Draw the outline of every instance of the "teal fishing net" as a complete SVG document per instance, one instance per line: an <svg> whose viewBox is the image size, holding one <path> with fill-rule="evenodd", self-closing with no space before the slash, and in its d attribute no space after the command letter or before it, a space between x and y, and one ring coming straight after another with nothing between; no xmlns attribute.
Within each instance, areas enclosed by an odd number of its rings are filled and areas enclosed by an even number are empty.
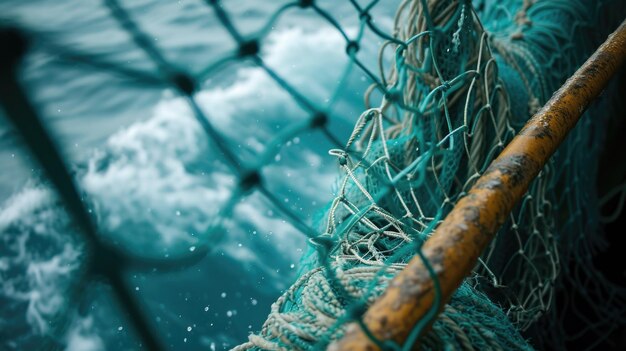
<svg viewBox="0 0 626 351"><path fill-rule="evenodd" d="M313 248L305 255L301 278L276 302L261 333L237 349L324 349L327 343L342 336L344 323L361 318L354 306L368 306L381 294L387 283L419 249L424 240L532 114L536 111L593 50L594 37L572 42L572 38L582 38L601 17L603 3L538 2L474 3L459 1L407 1L401 5L396 18L396 36L382 47L394 53L390 72L381 72L385 89L380 106L365 110L344 148L330 151L345 174L320 230L322 236L311 240ZM553 321L560 319L552 308L556 289L565 286L562 279L576 279L574 285L594 292L594 299L616 303L597 307L598 314L622 318L624 299L608 281L594 271L589 251L599 244L597 206L582 206L593 200L595 177L586 166L598 161L599 146L580 149L600 139L603 131L597 120L585 118L536 180L480 261L480 265L452 299L420 345L424 349L531 349L520 335L549 312ZM567 338L556 322L550 328L549 343ZM401 346L387 340L374 340L378 345L392 349L410 349L411 342ZM605 335L613 322L587 327ZM573 275L562 272L572 260L581 268ZM415 336L424 325L424 319L412 330ZM490 299L480 291L489 291ZM368 105L374 100L366 96ZM435 318L433 313L423 319Z"/></svg>
<svg viewBox="0 0 626 351"><path fill-rule="evenodd" d="M275 206L284 217L309 238L309 248L302 258L297 281L273 304L263 328L234 350L324 350L343 335L349 322L362 323L362 313L384 290L389 281L415 255L421 256L420 246L528 119L577 68L626 14L626 6L622 1L544 0L409 0L401 2L390 34L378 28L372 11L383 3L350 1L359 23L357 34L348 34L334 17L313 1L297 1L280 7L258 33L243 35L219 1L206 1L238 48L230 55L210 65L196 77L171 64L117 1L107 0L111 14L158 68L150 73L110 62L105 58L45 43L63 60L110 71L149 86L169 86L185 97L204 133L214 143L239 181L190 255L161 260L142 258L102 238L55 146L16 78L16 65L29 40L36 40L40 34L18 26L3 28L2 37L10 54L3 58L0 103L56 187L84 240L86 261L69 290L73 299L78 299L82 287L97 276L109 282L147 349L161 349L159 339L121 274L128 271L174 270L191 266L207 255L223 233L223 221L231 216L238 203L253 191L261 194ZM626 321L626 292L605 279L593 266L592 257L603 246L598 197L596 191L598 161L611 106L597 105L587 113L539 175L472 272L440 314L434 307L412 330L412 338L402 345L389 340L373 340L384 349L410 350L419 334L422 349L501 349L564 348L567 341L590 332L600 340ZM365 107L346 142L339 141L328 124L341 84L323 107L311 101L263 61L260 42L275 22L292 8L310 11L332 25L345 38L345 53L350 59L338 81L343 84L352 70L362 70L373 84L365 93ZM281 129L253 162L243 162L194 99L200 81L220 70L227 61L248 60L263 69L310 117ZM261 172L286 142L309 130L318 130L336 147L328 152L337 159L339 174L336 196L310 225L268 189ZM570 287L580 288L599 319L573 334L562 326L563 311L577 308L575 300L558 307L557 292ZM383 40L376 73L358 57L365 31L371 31ZM55 333L62 333L67 324L67 312L58 314ZM422 333L432 321L432 328Z"/></svg>

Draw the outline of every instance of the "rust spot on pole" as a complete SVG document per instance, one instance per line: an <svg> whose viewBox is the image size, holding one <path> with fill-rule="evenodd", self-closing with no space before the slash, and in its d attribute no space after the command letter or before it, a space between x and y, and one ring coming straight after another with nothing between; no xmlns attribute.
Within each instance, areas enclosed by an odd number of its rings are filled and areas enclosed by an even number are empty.
<svg viewBox="0 0 626 351"><path fill-rule="evenodd" d="M606 41L553 96L543 108L536 114L493 162L483 176L479 178L467 196L463 197L423 246L422 251L437 274L442 294L440 310L476 264L479 257L516 204L526 192L530 184L576 123L589 104L598 96L626 58L626 20ZM435 298L433 282L420 258L415 256L408 264L390 283L386 291L365 313L363 321L373 335L382 340L393 340L402 345L412 328L430 309ZM379 350L378 346L368 338L358 325L350 324L344 337L330 346L329 350Z"/></svg>

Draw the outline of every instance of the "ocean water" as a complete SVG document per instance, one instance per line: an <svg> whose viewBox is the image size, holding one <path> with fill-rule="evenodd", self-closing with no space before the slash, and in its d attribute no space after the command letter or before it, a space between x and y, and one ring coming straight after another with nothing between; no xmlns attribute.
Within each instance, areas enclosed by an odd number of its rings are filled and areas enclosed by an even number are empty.
<svg viewBox="0 0 626 351"><path fill-rule="evenodd" d="M130 271L126 277L146 308L146 312L164 344L171 350L226 349L246 340L247 333L259 330L274 300L295 280L299 257L306 248L306 238L260 194L254 192L238 203L221 236L208 238L203 235L238 181L194 118L186 102L169 89L139 85L119 75L61 60L44 43L50 39L74 50L91 53L129 67L154 71L154 64L132 42L101 1L67 0L0 1L0 21L10 21L44 35L32 44L20 70L21 81L69 164L103 236L142 256L161 257L192 251L204 240L211 242L212 252L193 268L173 273L138 274ZM106 284L93 283L81 293L81 301L68 301L66 290L84 259L80 238L53 190L0 109L0 350L37 349L50 339L66 350L135 350L140 346ZM261 56L266 63L317 106L325 107L339 87L339 98L330 111L330 128L339 140L346 140L354 122L364 108L363 93L371 81L356 67L345 82L339 80L348 62L345 41L336 29L312 11L295 8L286 11L262 40ZM309 116L261 69L248 62L234 61L200 80L201 88L194 98L244 164L252 164L274 136L290 124ZM120 2L170 62L197 77L209 64L235 51L237 47L204 1L129 0ZM318 131L305 132L286 143L262 172L268 189L309 224L332 197L338 169L327 151L334 146ZM242 33L255 34L285 1L229 0L222 4ZM358 32L359 15L351 3L329 0L319 2L352 37ZM381 39L367 30L360 44L359 58L375 73ZM398 1L385 1L372 9L376 25L390 33Z"/></svg>

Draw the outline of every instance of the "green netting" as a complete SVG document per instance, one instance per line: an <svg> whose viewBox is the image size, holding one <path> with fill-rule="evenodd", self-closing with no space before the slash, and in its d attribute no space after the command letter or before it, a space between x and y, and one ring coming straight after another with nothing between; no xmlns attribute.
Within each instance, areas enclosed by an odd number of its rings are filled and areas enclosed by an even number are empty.
<svg viewBox="0 0 626 351"><path fill-rule="evenodd" d="M384 45L382 50L394 50L394 64L384 77L385 93L380 106L364 111L344 149L331 150L345 174L338 195L325 215L321 236L311 241L314 248L305 256L301 279L274 305L263 330L237 349L319 349L342 335L345 323L359 318L364 306L373 302L389 281L419 249L422 242L519 129L591 52L593 37L573 43L571 38L580 38L599 19L602 3L542 2L475 3L484 11L476 13L467 1L405 1L396 16L396 36ZM530 349L518 332L529 328L552 307L555 287L561 286L563 262L577 260L586 277L575 285L599 291L614 291L608 282L594 273L589 256L579 252L594 246L590 234L597 232L597 214L580 204L581 197L593 193L594 175L581 166L595 163L599 149L574 152L598 137L602 129L586 118L544 170L481 260L474 276L459 290L427 336L421 348L446 349ZM394 349L409 349L412 342L402 345L378 339L375 343ZM619 316L609 307L598 306L598 314ZM427 321L421 320L413 331L416 336ZM488 290L493 300L489 300L479 291ZM616 298L610 293L595 298ZM609 328L610 323L589 328ZM564 340L563 334L549 340ZM557 218L565 213L568 219Z"/></svg>
<svg viewBox="0 0 626 351"><path fill-rule="evenodd" d="M235 350L253 349L286 350L323 349L343 334L348 323L360 320L364 311L382 292L389 281L419 251L423 242L526 121L575 70L611 30L626 7L620 0L523 0L406 0L398 9L393 33L388 34L377 27L371 9L385 4L375 0L366 4L350 1L360 19L359 32L351 38L331 15L311 0L290 3L280 8L258 34L242 35L218 0L206 1L237 44L237 51L207 67L195 78L168 62L116 0L107 0L111 13L158 67L156 74L109 63L105 58L45 43L63 60L112 71L148 85L172 86L188 101L208 138L218 147L231 169L239 176L239 185L192 256L158 262L131 255L101 239L57 150L39 121L15 75L15 65L28 40L40 35L25 28L7 28L2 31L9 53L2 61L2 105L58 189L83 233L90 259L72 295L93 277L104 277L110 282L148 349L160 349L160 344L121 276L125 270L177 269L194 263L207 253L221 229L220 222L231 214L238 201L252 191L259 191L310 239L310 248L302 260L299 278L272 307L264 328ZM562 348L568 336L561 326L555 303L555 290L572 285L584 290L603 323L589 324L587 329L601 338L626 319L626 294L606 281L593 267L591 256L602 243L595 187L597 165L608 108L598 107L583 119L535 181L483 257L472 276L467 278L439 317L435 308L413 328L410 339L403 346L387 340L374 340L380 346L390 349L410 349L429 321L435 323L420 341L423 349L532 349L523 336L544 317L551 326L533 334L533 343ZM363 70L373 83L365 95L366 106L346 144L338 142L327 122L342 84L325 106L317 106L262 61L259 43L274 22L295 7L315 13L335 27L346 40L345 50L350 59L339 82L343 82L353 69ZM199 80L211 75L229 61L246 59L261 67L311 116L279 132L254 164L244 164L193 99ZM342 174L336 197L311 228L267 189L260 172L286 141L310 129L319 129L337 147L329 152L336 157ZM381 50L378 75L367 68L357 56L363 34L368 29L385 40ZM575 272L568 264L575 260Z"/></svg>

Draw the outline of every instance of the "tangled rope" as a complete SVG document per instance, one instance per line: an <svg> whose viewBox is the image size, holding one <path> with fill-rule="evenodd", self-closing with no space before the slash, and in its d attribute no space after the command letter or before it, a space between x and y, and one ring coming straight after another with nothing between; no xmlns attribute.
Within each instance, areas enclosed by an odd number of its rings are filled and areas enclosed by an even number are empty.
<svg viewBox="0 0 626 351"><path fill-rule="evenodd" d="M484 3L482 9L508 8L515 9L513 18L485 9L480 18L469 1L416 0L403 2L396 15L394 36L382 45L379 57L380 81L372 85L365 94L366 111L359 117L345 147L331 151L344 175L335 198L327 210L321 236L312 240L312 250L304 257L301 277L275 304L260 333L234 349L302 350L321 349L344 333L344 323L355 320L365 329L361 317L364 309L380 295L389 281L414 254L420 255L420 245L456 202L463 195L525 122L585 57L589 41L582 41L578 47L569 46L559 53L559 70L550 70L557 60L548 53L546 42L561 43L596 20L602 4L572 3L570 7L559 1L508 1L504 4ZM565 247L558 241L570 236L584 238L586 230L568 227L572 222L581 223L588 217L581 209L561 205L557 195L563 192L560 168L566 168L573 177L585 177L579 169L571 169L562 157L580 146L580 141L593 137L593 133L584 134L579 127L576 140L568 144L544 169L494 242L483 256L474 276L459 289L419 345L425 349L531 349L519 333L535 324L552 307L555 291L559 285L563 259L571 260L572 247ZM382 348L408 349L412 344L400 345L368 335ZM559 223L557 208L567 208L574 221ZM373 96L383 84L385 88L380 107L372 107ZM438 312L433 311L413 329L415 336ZM576 194L593 193L589 187L579 187ZM555 19L564 24L562 28L550 30ZM585 243L573 250L588 250L594 243ZM384 71L392 48L391 71ZM493 28L494 35L486 32L481 20ZM604 280L597 279L597 287L609 283ZM583 269L592 276L596 276L591 269ZM434 279L433 271L424 273Z"/></svg>

